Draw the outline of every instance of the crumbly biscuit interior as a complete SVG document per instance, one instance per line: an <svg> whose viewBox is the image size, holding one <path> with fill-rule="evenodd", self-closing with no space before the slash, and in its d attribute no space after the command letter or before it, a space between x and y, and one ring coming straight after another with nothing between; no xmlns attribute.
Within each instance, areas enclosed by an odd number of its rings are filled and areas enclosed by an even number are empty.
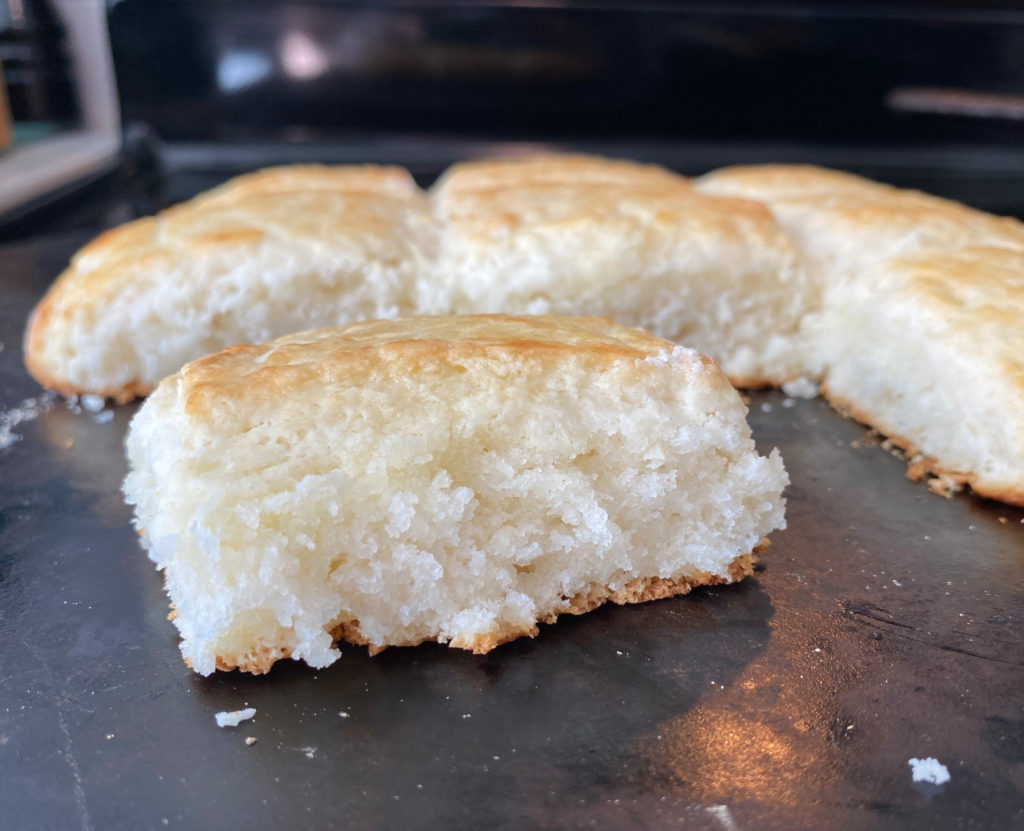
<svg viewBox="0 0 1024 831"><path fill-rule="evenodd" d="M541 367L532 357L511 363L469 358L352 387L339 385L262 410L241 431L219 432L216 423L195 424L172 383L164 383L137 416L127 441L132 470L124 486L151 557L165 572L187 660L204 675L218 666L265 670L276 656L291 655L319 667L335 661L334 633L346 632L373 647L434 639L471 649L536 632L536 623L571 609L572 598L606 588L615 592L640 577L679 578L701 573L729 578L730 563L750 553L772 529L784 526L782 490L787 480L778 452L762 458L754 450L742 403L715 367L679 347L663 356L620 360L600 374L576 358Z"/></svg>

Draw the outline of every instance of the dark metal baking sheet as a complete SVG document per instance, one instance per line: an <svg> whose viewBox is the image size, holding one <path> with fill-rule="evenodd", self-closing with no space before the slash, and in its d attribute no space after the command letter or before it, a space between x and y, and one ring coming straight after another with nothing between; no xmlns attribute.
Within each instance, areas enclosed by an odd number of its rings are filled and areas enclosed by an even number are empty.
<svg viewBox="0 0 1024 831"><path fill-rule="evenodd" d="M118 490L125 468L120 444L133 407L119 407L108 424L68 410L60 400L38 418L14 427L21 439L0 453L0 826L6 829L319 828L691 828L727 831L762 829L1006 829L1024 824L1024 511L962 495L945 501L904 477L905 466L820 401L787 401L779 391L753 394L750 416L762 448L780 447L792 477L787 530L775 535L758 574L738 585L634 607L612 607L543 627L541 634L478 656L434 645L390 650L374 658L352 646L326 671L285 662L264 677L192 675L180 660L160 577L140 550ZM21 367L20 339L26 315L85 235L76 233L0 248L0 411L40 393ZM937 756L952 776L943 788L912 783L909 758ZM216 727L214 712L255 706L256 718L234 729Z"/></svg>

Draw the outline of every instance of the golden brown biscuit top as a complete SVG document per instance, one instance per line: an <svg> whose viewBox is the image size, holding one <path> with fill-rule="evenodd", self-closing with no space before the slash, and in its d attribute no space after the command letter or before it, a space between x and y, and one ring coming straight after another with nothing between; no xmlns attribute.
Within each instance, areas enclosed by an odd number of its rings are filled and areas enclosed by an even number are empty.
<svg viewBox="0 0 1024 831"><path fill-rule="evenodd" d="M443 231L449 228L469 237L501 237L525 228L541 232L560 228L577 229L584 225L605 227L611 235L617 225L646 227L655 232L669 230L675 235L699 238L705 234L786 245L768 208L750 200L714 196L697 192L687 179L657 166L579 156L554 156L508 161L457 163L433 187L431 198Z"/></svg>
<svg viewBox="0 0 1024 831"><path fill-rule="evenodd" d="M233 178L221 186L201 194L187 204L194 206L243 201L253 196L323 191L375 194L403 198L419 194L419 189L406 169L394 166L361 165L333 166L317 164L301 164L267 168Z"/></svg>
<svg viewBox="0 0 1024 831"><path fill-rule="evenodd" d="M826 222L845 233L883 233L890 237L901 234L914 238L915 245L954 248L970 244L1024 249L1024 225L1015 219L997 216L970 208L960 203L917 191L902 189L847 173L808 165L757 165L730 167L715 171L697 180L698 188L706 192L766 202L784 223L787 215L797 215L819 227Z"/></svg>
<svg viewBox="0 0 1024 831"><path fill-rule="evenodd" d="M438 180L432 189L433 193L443 199L476 192L503 190L507 188L567 185L596 185L659 188L689 187L688 180L660 166L582 155L552 155L507 159L464 162L453 165Z"/></svg>
<svg viewBox="0 0 1024 831"><path fill-rule="evenodd" d="M896 188L849 173L808 165L769 164L765 165L739 165L722 168L705 175L698 180L702 185L710 183L749 193L750 197L773 201L810 196L820 196L841 194L879 197L900 192Z"/></svg>
<svg viewBox="0 0 1024 831"><path fill-rule="evenodd" d="M589 366L608 366L624 360L639 360L668 354L680 347L643 331L622 326L601 318L543 316L469 315L376 320L291 334L258 346L235 346L194 361L160 385L174 385L185 402L186 412L201 417L224 403L260 399L271 401L309 384L355 386L380 373L415 380L418 373L431 366L453 366L480 359L495 361L511 369L523 361L557 362L571 356ZM714 361L686 349L706 372L720 376Z"/></svg>
<svg viewBox="0 0 1024 831"><path fill-rule="evenodd" d="M107 271L122 264L138 268L166 249L184 246L204 247L249 242L269 236L286 237L290 240L321 237L332 230L351 234L363 231L381 232L392 226L397 203L423 201L423 195L405 169L379 167L370 165L334 168L315 164L269 169L241 176L215 189L166 210L155 217L143 218L103 233L76 253L67 272Z"/></svg>
<svg viewBox="0 0 1024 831"><path fill-rule="evenodd" d="M405 169L372 166L330 167L315 164L269 169L241 176L215 189L166 210L156 216L143 218L107 231L79 250L41 304L52 303L58 295L63 306L90 303L91 293L133 284L141 274L163 268L171 269L182 258L207 250L215 252L275 239L295 248L320 248L334 240L393 234L397 215L407 210L427 211L425 197Z"/></svg>
<svg viewBox="0 0 1024 831"><path fill-rule="evenodd" d="M1024 251L993 247L972 247L942 254L898 259L886 263L864 287L908 298L918 314L937 314L953 336L966 335L964 342L986 351L985 359L1001 362L1008 381L1024 391L1024 255Z"/></svg>

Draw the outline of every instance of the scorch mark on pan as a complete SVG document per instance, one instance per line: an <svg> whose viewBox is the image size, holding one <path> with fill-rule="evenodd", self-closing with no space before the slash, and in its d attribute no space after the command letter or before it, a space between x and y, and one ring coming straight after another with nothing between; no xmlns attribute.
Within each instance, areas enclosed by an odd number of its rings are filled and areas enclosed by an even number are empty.
<svg viewBox="0 0 1024 831"><path fill-rule="evenodd" d="M68 701L67 689L62 687L61 691L54 697L53 702L57 717L59 729L63 738L63 756L71 771L74 801L81 831L94 831L88 810L81 771L74 753L73 740L64 713L64 706ZM37 662L49 678L52 684L53 676L46 662L36 647L22 638L21 642Z"/></svg>
<svg viewBox="0 0 1024 831"><path fill-rule="evenodd" d="M934 643L887 627L897 627L915 632L921 631L914 626L881 616L879 612L889 615L887 611L871 604L859 604L848 601L842 604L844 611L866 625L884 631L893 636L902 638L932 648L964 655L1011 666L1024 666L1024 661L1015 661L980 653L960 647L942 643ZM887 626L877 626L869 621L876 621Z"/></svg>

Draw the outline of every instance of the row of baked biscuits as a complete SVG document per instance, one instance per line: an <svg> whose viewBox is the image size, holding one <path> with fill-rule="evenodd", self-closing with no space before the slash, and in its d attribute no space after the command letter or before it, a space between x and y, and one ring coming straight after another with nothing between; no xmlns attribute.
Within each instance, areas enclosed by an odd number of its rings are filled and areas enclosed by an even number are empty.
<svg viewBox="0 0 1024 831"><path fill-rule="evenodd" d="M160 379L194 358L232 343L261 342L287 332L366 318L480 312L605 315L714 355L735 384L778 384L804 375L823 382L827 395L923 456L932 469L994 498L1024 503L1024 292L1024 226L947 201L816 168L771 166L725 169L692 182L657 167L581 156L456 164L426 195L401 168L303 166L274 169L241 177L186 204L109 232L83 249L37 309L27 336L27 362L41 383L65 392L94 392L124 400L150 391Z"/></svg>

